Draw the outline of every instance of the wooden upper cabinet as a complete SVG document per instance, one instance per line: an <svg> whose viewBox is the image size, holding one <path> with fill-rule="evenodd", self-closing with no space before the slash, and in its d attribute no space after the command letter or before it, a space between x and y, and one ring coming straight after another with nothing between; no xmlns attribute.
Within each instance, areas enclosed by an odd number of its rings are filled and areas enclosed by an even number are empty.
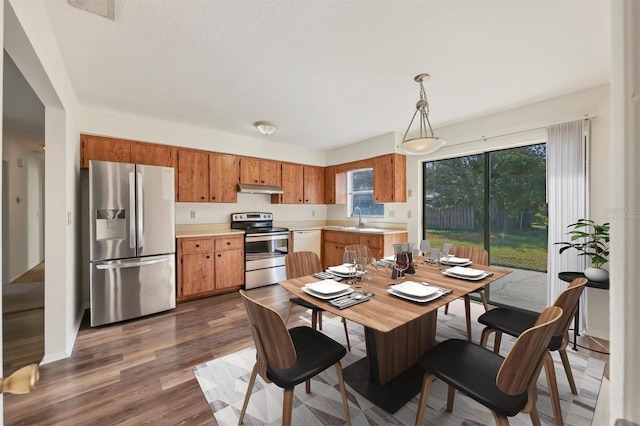
<svg viewBox="0 0 640 426"><path fill-rule="evenodd" d="M238 156L227 154L209 153L209 189L210 193L209 201L213 202L228 203L233 203L237 202L237 185L239 181L240 169L240 160Z"/></svg>
<svg viewBox="0 0 640 426"><path fill-rule="evenodd" d="M274 194L272 197L272 203L293 204L302 204L304 201L304 183L303 179L304 177L303 166L299 164L282 163L281 170L281 177L283 194Z"/></svg>
<svg viewBox="0 0 640 426"><path fill-rule="evenodd" d="M247 184L261 185L280 186L281 184L281 163L276 161L256 159L257 158L242 157L240 161L240 183Z"/></svg>
<svg viewBox="0 0 640 426"><path fill-rule="evenodd" d="M205 202L209 201L209 152L183 149L178 149L178 162L177 185L178 188L176 200L179 202Z"/></svg>
<svg viewBox="0 0 640 426"><path fill-rule="evenodd" d="M171 146L156 144L137 142L130 142L131 158L131 163L150 165L162 166L175 168L176 164L176 148Z"/></svg>
<svg viewBox="0 0 640 426"><path fill-rule="evenodd" d="M378 203L387 202L406 202L406 156L394 153L373 158L374 201Z"/></svg>
<svg viewBox="0 0 640 426"><path fill-rule="evenodd" d="M346 204L347 193L346 178L347 177L346 172L336 172L336 166L329 166L324 168L324 179L325 195L324 204Z"/></svg>
<svg viewBox="0 0 640 426"><path fill-rule="evenodd" d="M312 166L303 166L304 184L304 204L323 204L324 202L325 185L324 178L324 171L322 167Z"/></svg>
<svg viewBox="0 0 640 426"><path fill-rule="evenodd" d="M131 163L131 141L81 134L81 168L88 168L90 160L106 161Z"/></svg>
<svg viewBox="0 0 640 426"><path fill-rule="evenodd" d="M260 160L260 184L264 185L279 186L281 185L281 163L276 161L264 160Z"/></svg>

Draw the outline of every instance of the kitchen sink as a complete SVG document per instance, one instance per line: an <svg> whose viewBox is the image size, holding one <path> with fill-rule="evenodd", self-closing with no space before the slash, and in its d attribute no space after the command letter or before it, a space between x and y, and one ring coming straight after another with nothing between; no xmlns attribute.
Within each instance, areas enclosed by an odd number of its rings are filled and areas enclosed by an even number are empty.
<svg viewBox="0 0 640 426"><path fill-rule="evenodd" d="M326 226L323 228L326 228L345 231L356 232L376 233L380 233L384 232L384 230L379 228L360 228L356 226Z"/></svg>

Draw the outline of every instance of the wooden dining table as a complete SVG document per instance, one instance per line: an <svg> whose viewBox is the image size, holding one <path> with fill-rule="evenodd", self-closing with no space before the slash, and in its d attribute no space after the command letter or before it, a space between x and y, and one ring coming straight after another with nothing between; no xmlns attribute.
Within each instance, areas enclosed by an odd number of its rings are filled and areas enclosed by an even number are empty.
<svg viewBox="0 0 640 426"><path fill-rule="evenodd" d="M442 273L448 266L423 263L424 258L418 256L415 260L415 275L408 275L397 283L411 281L429 284L453 291L449 294L425 303L415 302L392 295L387 290L392 283L386 268L380 267L378 273L371 283L371 290L374 296L364 302L342 309L338 309L324 300L312 296L301 290L305 285L320 280L312 275L283 281L278 284L294 295L310 302L336 315L365 326L366 357L344 369L345 381L377 405L393 413L419 392L423 373L417 364L420 357L430 348L435 345L437 313L439 307L475 291L510 273L509 269L475 264L469 266L492 274L480 280L458 279Z"/></svg>

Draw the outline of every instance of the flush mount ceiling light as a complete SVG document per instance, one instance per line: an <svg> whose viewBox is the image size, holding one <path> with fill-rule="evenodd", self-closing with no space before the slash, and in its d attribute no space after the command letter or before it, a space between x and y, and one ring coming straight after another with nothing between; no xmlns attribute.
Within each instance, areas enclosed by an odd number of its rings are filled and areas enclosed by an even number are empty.
<svg viewBox="0 0 640 426"><path fill-rule="evenodd" d="M277 129L276 125L268 121L259 121L254 123L254 125L262 134L266 135L270 135L276 132L278 130Z"/></svg>
<svg viewBox="0 0 640 426"><path fill-rule="evenodd" d="M420 99L416 104L416 110L404 135L403 140L399 147L404 152L411 155L424 155L434 152L446 143L443 139L435 137L429 120L429 105L426 97L426 93L423 86L423 81L429 78L429 74L424 73L416 76L414 80L420 84ZM407 136L418 113L420 114L419 121L419 136L417 137L408 139Z"/></svg>

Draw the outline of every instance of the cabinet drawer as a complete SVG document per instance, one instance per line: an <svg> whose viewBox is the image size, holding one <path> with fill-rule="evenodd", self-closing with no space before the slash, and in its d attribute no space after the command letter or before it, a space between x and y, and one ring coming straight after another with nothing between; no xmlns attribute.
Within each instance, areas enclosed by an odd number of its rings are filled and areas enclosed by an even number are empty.
<svg viewBox="0 0 640 426"><path fill-rule="evenodd" d="M182 254L187 254L207 252L212 252L214 247L213 240L209 238L210 239L198 239L182 241L181 244L181 250Z"/></svg>
<svg viewBox="0 0 640 426"><path fill-rule="evenodd" d="M346 245L353 244L358 244L358 235L354 233L344 232L327 231L323 231L323 240L329 242L333 242Z"/></svg>
<svg viewBox="0 0 640 426"><path fill-rule="evenodd" d="M244 245L244 237L224 237L220 238L215 238L215 251L220 251L238 249L243 249Z"/></svg>
<svg viewBox="0 0 640 426"><path fill-rule="evenodd" d="M359 237L359 243L367 246L371 249L376 248L381 250L384 246L383 236L363 235Z"/></svg>

